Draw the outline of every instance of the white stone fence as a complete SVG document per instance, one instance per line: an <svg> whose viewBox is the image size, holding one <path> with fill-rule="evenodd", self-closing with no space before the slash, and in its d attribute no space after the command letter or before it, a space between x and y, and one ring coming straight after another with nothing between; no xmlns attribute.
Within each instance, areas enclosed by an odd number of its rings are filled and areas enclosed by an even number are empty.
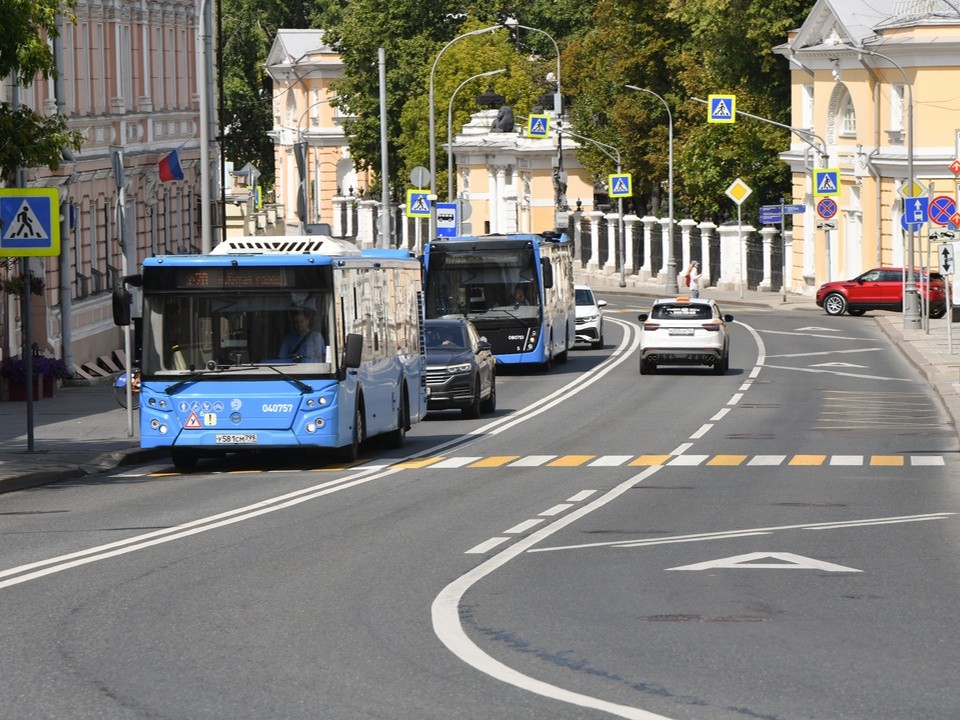
<svg viewBox="0 0 960 720"><path fill-rule="evenodd" d="M792 278L792 266L787 262L785 278L781 267L774 267L774 256L791 258L792 232L787 230L782 253L773 251L780 235L778 228L766 226L759 230L759 252L748 252L748 247L757 247L757 229L750 225L725 224L718 226L711 222L683 219L674 222L679 228L679 237L673 232L676 273L681 274L693 258L699 260L703 287L714 286L721 290L750 289L774 292L781 291L781 279L789 291L799 279ZM666 282L670 240L669 218L628 214L623 219L625 241L623 263L625 280L634 282ZM618 213L592 212L571 212L568 233L572 235L577 269L591 275L619 275L618 248ZM375 200L363 200L352 197L334 197L333 236L354 238L361 247L379 246L377 225L380 203ZM400 246L419 255L427 241L427 220L403 218L399 223Z"/></svg>

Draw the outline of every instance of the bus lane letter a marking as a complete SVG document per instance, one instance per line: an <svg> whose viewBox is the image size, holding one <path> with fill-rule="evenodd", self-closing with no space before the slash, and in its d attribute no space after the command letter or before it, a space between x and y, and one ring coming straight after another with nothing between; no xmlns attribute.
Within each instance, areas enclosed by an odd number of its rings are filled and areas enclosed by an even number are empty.
<svg viewBox="0 0 960 720"><path fill-rule="evenodd" d="M822 561L790 553L774 552L757 552L667 569L679 571L686 570L731 569L804 569L819 570L829 572L863 572L856 569ZM767 562L757 562L765 559ZM777 562L768 562L773 560Z"/></svg>
<svg viewBox="0 0 960 720"><path fill-rule="evenodd" d="M41 223L25 198L3 235L4 240L19 239L50 240Z"/></svg>

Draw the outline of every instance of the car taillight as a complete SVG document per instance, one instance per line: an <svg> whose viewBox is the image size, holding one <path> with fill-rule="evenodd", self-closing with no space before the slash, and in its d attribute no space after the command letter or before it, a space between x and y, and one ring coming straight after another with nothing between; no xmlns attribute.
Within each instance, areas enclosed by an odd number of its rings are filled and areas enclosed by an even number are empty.
<svg viewBox="0 0 960 720"><path fill-rule="evenodd" d="M703 324L703 328L708 331L713 332L719 331L720 325L716 323L706 323L708 324Z"/></svg>
<svg viewBox="0 0 960 720"><path fill-rule="evenodd" d="M650 331L659 329L660 324L658 323L647 322L643 324L643 329L646 331Z"/></svg>

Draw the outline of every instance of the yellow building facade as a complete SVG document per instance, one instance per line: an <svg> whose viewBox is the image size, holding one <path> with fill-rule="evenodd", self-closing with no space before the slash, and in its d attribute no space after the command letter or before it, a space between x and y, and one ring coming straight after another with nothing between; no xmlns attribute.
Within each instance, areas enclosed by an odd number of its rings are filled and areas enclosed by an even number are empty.
<svg viewBox="0 0 960 720"><path fill-rule="evenodd" d="M872 266L905 266L912 248L914 267L937 266L936 249L942 233L956 227L942 211L935 214L944 224L905 225L904 212L917 204L909 198L924 195L945 211L956 210L958 176L950 167L960 154L960 98L953 83L960 77L960 15L946 3L935 0L819 0L799 29L790 33L787 42L773 50L789 61L792 90L792 147L781 155L793 172L793 201L806 204L806 213L794 216L792 251L788 263L788 286L791 292L812 295L823 281L851 278ZM827 195L832 176L814 172L825 168L838 170L838 195ZM814 187L815 175L825 186ZM836 213L830 218L831 203L835 203Z"/></svg>

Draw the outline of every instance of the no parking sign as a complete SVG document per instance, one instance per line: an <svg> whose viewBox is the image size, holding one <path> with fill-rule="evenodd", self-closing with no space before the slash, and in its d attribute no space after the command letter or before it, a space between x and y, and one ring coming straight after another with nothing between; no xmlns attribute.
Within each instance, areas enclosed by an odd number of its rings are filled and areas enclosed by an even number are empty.
<svg viewBox="0 0 960 720"><path fill-rule="evenodd" d="M928 210L929 218L932 223L942 226L953 226L952 216L956 213L957 209L955 200L949 196L937 196L930 202Z"/></svg>

